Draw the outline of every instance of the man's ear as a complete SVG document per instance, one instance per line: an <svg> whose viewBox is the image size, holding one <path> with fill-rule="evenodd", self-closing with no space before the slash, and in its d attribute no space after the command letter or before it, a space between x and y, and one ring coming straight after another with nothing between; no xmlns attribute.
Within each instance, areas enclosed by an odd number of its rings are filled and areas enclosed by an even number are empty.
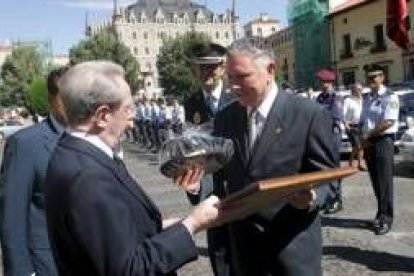
<svg viewBox="0 0 414 276"><path fill-rule="evenodd" d="M267 67L267 69L266 67L268 73L273 76L275 75L276 69L276 64L274 62L270 62Z"/></svg>
<svg viewBox="0 0 414 276"><path fill-rule="evenodd" d="M95 125L100 128L106 128L107 125L110 118L109 116L111 115L111 110L108 105L100 105L95 111L94 116L95 120Z"/></svg>

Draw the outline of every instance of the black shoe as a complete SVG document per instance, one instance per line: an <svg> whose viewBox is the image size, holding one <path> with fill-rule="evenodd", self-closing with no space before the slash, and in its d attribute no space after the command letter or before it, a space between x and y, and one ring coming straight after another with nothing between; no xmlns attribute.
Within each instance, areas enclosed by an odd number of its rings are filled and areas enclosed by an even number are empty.
<svg viewBox="0 0 414 276"><path fill-rule="evenodd" d="M378 227L374 228L376 229L374 230L376 235L383 235L388 233L389 231L390 233L391 228L391 224L386 222L381 222L380 220Z"/></svg>
<svg viewBox="0 0 414 276"><path fill-rule="evenodd" d="M334 201L326 204L326 205L324 213L327 214L334 214L342 210L343 208L342 200L336 200Z"/></svg>
<svg viewBox="0 0 414 276"><path fill-rule="evenodd" d="M380 224L380 220L377 218L373 220L372 223L372 227L374 231L378 228L379 228Z"/></svg>

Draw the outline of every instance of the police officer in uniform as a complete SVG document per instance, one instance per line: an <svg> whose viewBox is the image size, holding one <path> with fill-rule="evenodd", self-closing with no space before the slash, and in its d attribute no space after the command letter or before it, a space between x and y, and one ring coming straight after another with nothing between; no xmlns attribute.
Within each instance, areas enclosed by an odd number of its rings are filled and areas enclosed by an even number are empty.
<svg viewBox="0 0 414 276"><path fill-rule="evenodd" d="M223 78L225 73L225 65L227 50L220 45L213 43L201 43L195 45L192 49L193 55L195 56L194 65L195 76L201 81L202 86L200 90L193 93L188 100L184 102L184 106L186 121L195 125L206 124L212 129L215 115L235 100L227 87L226 83ZM192 204L196 204L201 200L213 193L213 175L204 175L200 184L199 189L187 193L189 200ZM223 275L221 271L217 271L217 267L225 267L219 264L223 258L217 258L216 248L219 243L214 239L219 231L224 231L221 229L212 229L207 232L208 249L214 275Z"/></svg>
<svg viewBox="0 0 414 276"><path fill-rule="evenodd" d="M371 91L369 95L364 101L361 120L364 143L364 153L369 173L373 188L378 204L378 210L372 225L375 234L380 235L388 233L391 229L393 221L393 183L394 161L394 136L398 128L399 104L398 96L384 86L384 75L382 67L376 65L367 68Z"/></svg>
<svg viewBox="0 0 414 276"><path fill-rule="evenodd" d="M199 43L192 48L193 54L195 57L194 72L196 76L201 82L202 88L191 95L189 99L185 101L184 106L186 117L186 121L196 125L203 124L210 121L218 111L222 109L234 100L232 95L230 94L226 84L223 79L225 72L225 62L227 50L221 45L213 43Z"/></svg>
<svg viewBox="0 0 414 276"><path fill-rule="evenodd" d="M342 101L341 96L337 95L333 85L335 80L335 73L332 71L327 69L323 69L318 71L316 75L321 83L321 92L316 99L317 102L325 106L331 115L333 124L332 126L332 130L334 134L334 149L333 151L335 155L336 165L340 166L340 150L342 139L342 134L340 125L342 120ZM342 201L342 196L341 181L337 180L330 183L330 191L326 199L325 214L333 214L343 209Z"/></svg>

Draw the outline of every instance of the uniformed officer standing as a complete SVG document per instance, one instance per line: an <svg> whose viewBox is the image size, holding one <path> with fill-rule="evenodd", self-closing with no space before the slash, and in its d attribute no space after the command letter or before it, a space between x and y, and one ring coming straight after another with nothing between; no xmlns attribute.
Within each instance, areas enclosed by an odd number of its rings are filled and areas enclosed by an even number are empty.
<svg viewBox="0 0 414 276"><path fill-rule="evenodd" d="M321 92L316 99L317 102L325 106L331 115L333 124L332 126L332 130L334 134L334 139L333 143L336 165L340 166L340 150L342 139L342 134L340 125L342 120L342 100L340 96L336 94L333 86L335 79L335 74L333 71L326 69L322 69L315 74L321 83ZM342 197L341 180L330 182L330 190L326 202L325 213L332 214L342 210L343 207L342 202Z"/></svg>
<svg viewBox="0 0 414 276"><path fill-rule="evenodd" d="M378 204L378 210L372 225L376 235L383 235L390 231L393 223L393 183L394 161L394 136L398 128L399 104L398 96L384 86L384 75L382 67L378 66L372 66L368 69L368 76L371 87L371 93L364 101L361 121L364 144L364 153L370 177Z"/></svg>
<svg viewBox="0 0 414 276"><path fill-rule="evenodd" d="M232 95L229 92L227 86L223 80L223 77L225 73L225 58L227 50L221 45L213 43L201 43L195 45L192 49L195 59L194 64L195 62L194 72L197 78L201 81L202 89L193 93L188 100L184 102L184 107L186 115L186 121L196 125L203 124L210 121L218 111L222 109L234 100Z"/></svg>

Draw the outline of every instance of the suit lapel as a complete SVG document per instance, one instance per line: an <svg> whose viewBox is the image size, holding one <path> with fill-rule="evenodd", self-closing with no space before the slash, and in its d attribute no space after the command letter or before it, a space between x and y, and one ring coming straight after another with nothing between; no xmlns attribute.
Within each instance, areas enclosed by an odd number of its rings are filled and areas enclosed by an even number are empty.
<svg viewBox="0 0 414 276"><path fill-rule="evenodd" d="M245 107L238 105L236 111L232 114L237 114L237 120L231 119L230 117L227 125L227 129L234 131L231 135L235 144L236 149L239 153L244 167L247 167L247 163L249 159L250 151L248 139L247 118L247 112Z"/></svg>
<svg viewBox="0 0 414 276"><path fill-rule="evenodd" d="M261 159L267 152L269 146L276 147L280 141L280 137L284 129L283 123L282 125L285 106L286 96L283 91L279 90L276 98L268 115L261 134L257 139L250 152L251 152L249 163L249 167L251 167L258 163Z"/></svg>
<svg viewBox="0 0 414 276"><path fill-rule="evenodd" d="M235 100L234 96L231 94L227 88L225 88L225 84L223 84L223 87L219 101L218 107L218 111L220 111L224 109L227 106L234 102Z"/></svg>
<svg viewBox="0 0 414 276"><path fill-rule="evenodd" d="M158 219L162 219L159 210L153 202L146 194L142 189L129 174L126 169L120 169L115 162L107 155L99 149L90 143L81 139L69 135L69 134L65 134L61 141L69 147L77 151L80 151L88 155L99 163L103 166L110 170L123 185L133 194L138 198L140 203L142 203L149 212Z"/></svg>

